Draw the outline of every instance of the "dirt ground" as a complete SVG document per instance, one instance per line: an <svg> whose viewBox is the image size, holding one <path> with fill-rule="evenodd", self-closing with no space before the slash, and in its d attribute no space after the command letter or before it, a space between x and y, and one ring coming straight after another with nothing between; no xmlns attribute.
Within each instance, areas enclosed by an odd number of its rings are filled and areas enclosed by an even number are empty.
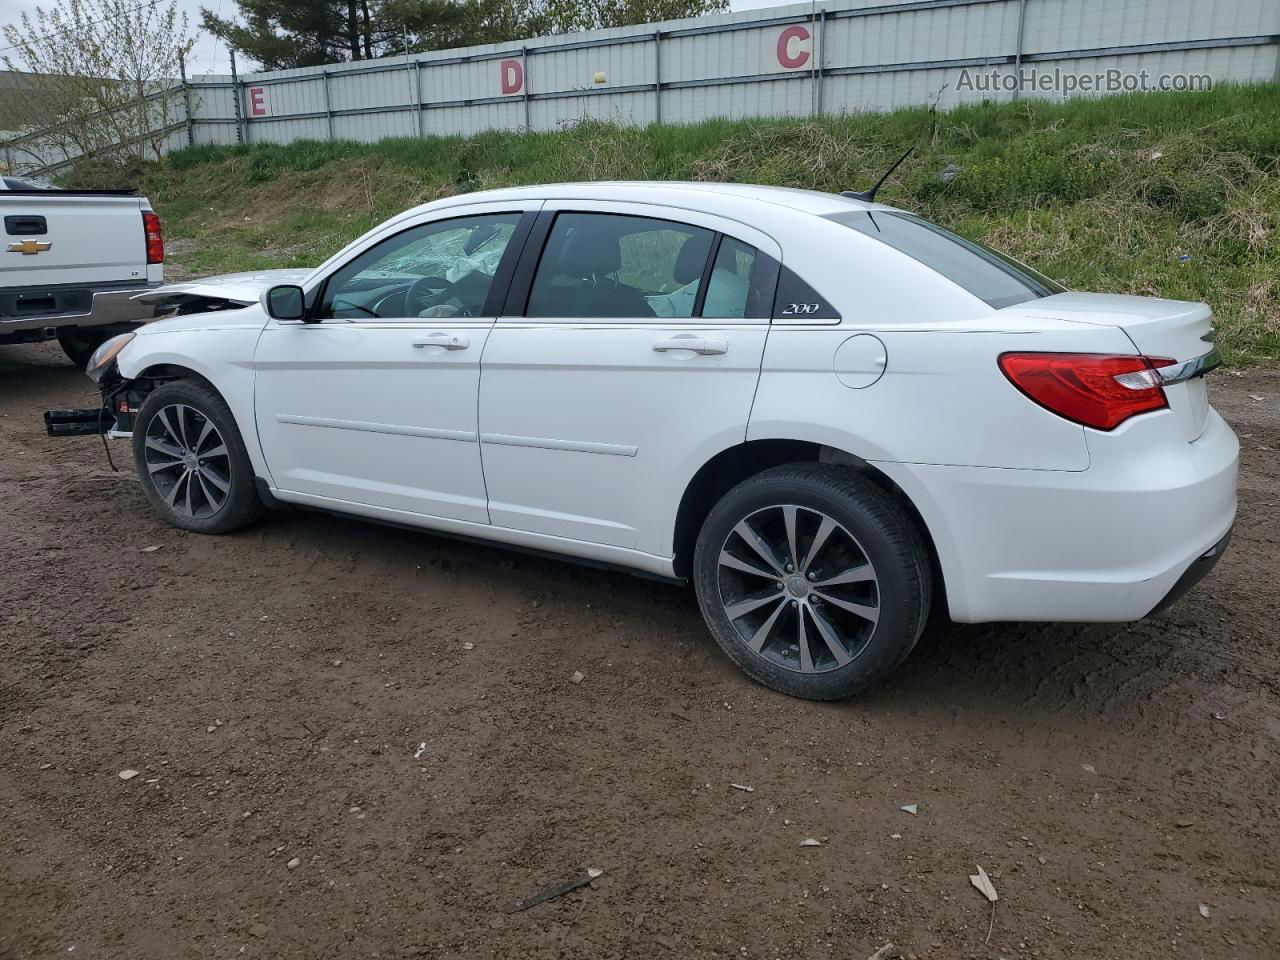
<svg viewBox="0 0 1280 960"><path fill-rule="evenodd" d="M1213 399L1242 436L1241 508L1233 546L1216 571L1162 621L1120 626L1002 625L934 628L893 680L859 701L829 706L787 699L751 684L717 651L685 589L318 514L278 514L243 534L211 539L169 529L146 506L122 443L113 475L96 438L46 439L39 416L46 407L91 405L92 386L51 347L0 348L0 957L269 958L854 958L882 955L926 958L1280 957L1280 550L1280 374L1214 374ZM507 912L515 900L582 874L587 866L605 871L592 885L522 913ZM993 910L968 880L982 864L1001 896Z"/></svg>

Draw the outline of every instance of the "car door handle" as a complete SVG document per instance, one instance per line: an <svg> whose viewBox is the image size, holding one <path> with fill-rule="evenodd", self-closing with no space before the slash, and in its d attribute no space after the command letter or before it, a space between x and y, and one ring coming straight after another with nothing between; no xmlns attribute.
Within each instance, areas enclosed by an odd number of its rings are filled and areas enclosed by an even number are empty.
<svg viewBox="0 0 1280 960"><path fill-rule="evenodd" d="M679 335L672 338L660 340L653 343L652 348L655 352L664 352L682 350L688 350L700 355L718 355L727 353L728 349L727 341L720 339L699 338L686 335Z"/></svg>
<svg viewBox="0 0 1280 960"><path fill-rule="evenodd" d="M412 344L414 348L437 347L442 347L447 350L462 350L469 347L470 342L469 338L463 335L437 332L413 340Z"/></svg>

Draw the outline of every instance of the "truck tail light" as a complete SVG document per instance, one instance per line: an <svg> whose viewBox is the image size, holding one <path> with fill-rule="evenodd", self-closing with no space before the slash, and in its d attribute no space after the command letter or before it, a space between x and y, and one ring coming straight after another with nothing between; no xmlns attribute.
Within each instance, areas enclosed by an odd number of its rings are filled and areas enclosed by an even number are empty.
<svg viewBox="0 0 1280 960"><path fill-rule="evenodd" d="M999 368L1015 387L1036 403L1069 420L1101 430L1111 430L1134 415L1166 408L1168 404L1157 369L1177 362L1166 358L1069 353L1005 353L999 357Z"/></svg>
<svg viewBox="0 0 1280 960"><path fill-rule="evenodd" d="M142 215L144 226L147 260L147 264L160 264L164 262L164 248L160 218L153 211L143 211Z"/></svg>

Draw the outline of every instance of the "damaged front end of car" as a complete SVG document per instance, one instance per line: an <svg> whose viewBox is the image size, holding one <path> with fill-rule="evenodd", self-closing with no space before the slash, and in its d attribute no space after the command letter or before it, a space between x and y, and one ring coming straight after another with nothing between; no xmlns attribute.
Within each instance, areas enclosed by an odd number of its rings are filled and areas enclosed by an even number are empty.
<svg viewBox="0 0 1280 960"><path fill-rule="evenodd" d="M101 405L93 408L49 410L43 415L47 434L51 436L105 435L126 438L132 434L132 420L153 385L142 381L127 380L120 373L116 361L119 354L137 335L130 332L121 334L106 341L93 353L85 369L86 374L98 384L102 397Z"/></svg>
<svg viewBox="0 0 1280 960"><path fill-rule="evenodd" d="M133 423L146 396L170 377L160 375L129 380L121 376L116 360L120 353L136 337L136 332L127 332L107 340L94 352L85 368L85 373L98 384L102 395L102 405L91 408L50 410L43 413L47 435L58 437L96 435L125 439L132 435ZM309 271L295 269L248 272L173 283L149 291L134 298L153 307L160 318L188 317L239 310L256 303L261 292L274 284L299 282Z"/></svg>

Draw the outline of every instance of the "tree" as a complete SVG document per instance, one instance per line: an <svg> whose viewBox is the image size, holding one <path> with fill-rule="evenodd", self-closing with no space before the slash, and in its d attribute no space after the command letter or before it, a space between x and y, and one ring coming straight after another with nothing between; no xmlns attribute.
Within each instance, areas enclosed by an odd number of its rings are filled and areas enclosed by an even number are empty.
<svg viewBox="0 0 1280 960"><path fill-rule="evenodd" d="M202 26L269 70L368 59L383 56L514 40L519 38L695 16L727 9L727 0L487 0L236 0L240 19L226 19L202 7Z"/></svg>
<svg viewBox="0 0 1280 960"><path fill-rule="evenodd" d="M43 131L13 147L42 163L49 162L51 150L59 160L94 156L128 162L160 156L164 142L174 129L181 89L175 82L192 44L186 14L179 14L175 0L140 7L135 0L55 0L50 7L36 9L0 31L12 52L2 57L5 68L21 72L30 96L41 105L39 118L28 116L20 131L41 125Z"/></svg>
<svg viewBox="0 0 1280 960"><path fill-rule="evenodd" d="M542 18L545 33L568 33L591 29L623 26L706 15L727 10L729 0L545 0L539 7L536 16Z"/></svg>

